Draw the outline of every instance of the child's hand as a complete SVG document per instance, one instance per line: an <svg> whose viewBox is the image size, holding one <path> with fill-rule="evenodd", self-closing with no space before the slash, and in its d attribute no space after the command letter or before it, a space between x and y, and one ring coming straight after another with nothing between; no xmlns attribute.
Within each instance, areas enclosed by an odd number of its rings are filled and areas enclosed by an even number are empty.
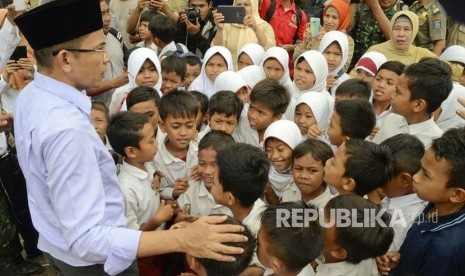
<svg viewBox="0 0 465 276"><path fill-rule="evenodd" d="M387 252L386 254L378 257L376 257L376 261L378 269L381 275L389 275L390 272L392 268L394 268L398 265L400 258L400 253L398 252Z"/></svg>
<svg viewBox="0 0 465 276"><path fill-rule="evenodd" d="M172 205L168 203L167 204L165 200L161 200L160 205L155 214L153 219L157 222L157 225L160 225L169 220L172 218L174 214L173 205Z"/></svg>
<svg viewBox="0 0 465 276"><path fill-rule="evenodd" d="M196 216L191 216L190 213L190 206L191 205L187 204L184 209L177 212L176 217L174 222L176 223L184 221L191 222L192 222L199 218Z"/></svg>
<svg viewBox="0 0 465 276"><path fill-rule="evenodd" d="M202 180L201 179L201 175L198 171L198 165L196 165L191 168L190 178L193 180L198 181Z"/></svg>
<svg viewBox="0 0 465 276"><path fill-rule="evenodd" d="M323 132L319 127L317 124L311 125L308 129L306 136L311 139L316 139L323 134Z"/></svg>
<svg viewBox="0 0 465 276"><path fill-rule="evenodd" d="M186 192L189 187L188 182L186 178L180 178L175 181L174 188L172 195L175 199L179 197L179 195L185 192Z"/></svg>
<svg viewBox="0 0 465 276"><path fill-rule="evenodd" d="M153 191L154 189L155 193L155 194L159 194L158 193L160 186L161 182L161 178L165 176L164 175L162 172L158 171L157 170L154 174L151 185Z"/></svg>

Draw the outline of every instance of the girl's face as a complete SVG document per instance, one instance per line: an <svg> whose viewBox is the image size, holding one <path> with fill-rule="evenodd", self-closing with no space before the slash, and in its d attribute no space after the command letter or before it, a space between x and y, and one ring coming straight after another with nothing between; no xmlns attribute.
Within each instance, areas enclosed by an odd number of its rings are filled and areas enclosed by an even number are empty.
<svg viewBox="0 0 465 276"><path fill-rule="evenodd" d="M391 101L394 95L396 90L396 86L399 76L395 72L384 69L377 72L377 74L373 82L372 88L373 92L373 97L375 101L382 102Z"/></svg>
<svg viewBox="0 0 465 276"><path fill-rule="evenodd" d="M267 138L265 145L265 151L272 166L274 166L277 171L283 171L289 168L291 164L292 160L292 149L285 143L278 139L274 138Z"/></svg>
<svg viewBox="0 0 465 276"><path fill-rule="evenodd" d="M252 12L252 8L250 0L236 0L235 2L236 4L234 5L239 6L243 6L245 8L246 14L250 14L251 16Z"/></svg>
<svg viewBox="0 0 465 276"><path fill-rule="evenodd" d="M393 28L391 34L391 39L395 47L396 48L400 50L406 50L410 45L413 39L413 31L412 24L408 22L398 22L393 25Z"/></svg>
<svg viewBox="0 0 465 276"><path fill-rule="evenodd" d="M153 88L157 83L159 78L159 74L153 62L148 59L147 59L143 64L139 70L138 74L136 76L135 81L138 86L141 86Z"/></svg>
<svg viewBox="0 0 465 276"><path fill-rule="evenodd" d="M342 52L341 48L337 42L333 42L324 50L323 54L328 64L328 68L331 73L333 71L341 64L342 60Z"/></svg>
<svg viewBox="0 0 465 276"><path fill-rule="evenodd" d="M205 66L205 72L207 76L211 81L215 81L216 77L221 73L227 71L227 64L225 59L219 54L214 54L207 62Z"/></svg>
<svg viewBox="0 0 465 276"><path fill-rule="evenodd" d="M308 133L309 128L317 123L316 119L311 109L307 104L303 103L302 103L298 105L297 106L295 111L294 122L296 123L299 128L302 135L304 135Z"/></svg>
<svg viewBox="0 0 465 276"><path fill-rule="evenodd" d="M324 181L324 165L322 161L315 159L311 153L305 155L294 159L293 168L293 174L295 183L299 189L302 195L307 197L311 195L321 189Z"/></svg>
<svg viewBox="0 0 465 276"><path fill-rule="evenodd" d="M265 62L263 66L266 78L271 78L280 81L284 74L284 69L283 67L277 59L273 58L268 58Z"/></svg>
<svg viewBox="0 0 465 276"><path fill-rule="evenodd" d="M236 94L238 97L244 104L249 102L250 97L251 89L246 86L243 86L245 87L241 87L237 92L236 90Z"/></svg>
<svg viewBox="0 0 465 276"><path fill-rule="evenodd" d="M252 60L249 55L245 53L241 53L238 58L237 64L238 66L238 70L241 70L243 68L254 64Z"/></svg>
<svg viewBox="0 0 465 276"><path fill-rule="evenodd" d="M301 62L296 65L294 72L294 81L298 89L302 91L307 90L308 90L314 86L316 79L312 69L309 64L304 58Z"/></svg>
<svg viewBox="0 0 465 276"><path fill-rule="evenodd" d="M328 8L324 16L323 21L323 26L326 32L333 31L337 30L339 25L339 14L337 10L335 8L331 7L329 8Z"/></svg>

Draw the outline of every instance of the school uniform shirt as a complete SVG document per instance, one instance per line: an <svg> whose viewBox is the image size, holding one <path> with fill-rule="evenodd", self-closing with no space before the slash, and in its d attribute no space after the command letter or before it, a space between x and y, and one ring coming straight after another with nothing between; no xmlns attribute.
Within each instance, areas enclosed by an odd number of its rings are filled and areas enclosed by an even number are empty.
<svg viewBox="0 0 465 276"><path fill-rule="evenodd" d="M315 275L315 272L312 266L310 265L312 264L310 264L306 265L297 275L298 276L311 276Z"/></svg>
<svg viewBox="0 0 465 276"><path fill-rule="evenodd" d="M160 50L158 56L161 60L168 52L176 52L177 50L176 44L180 44L179 45L184 53L187 53L189 51L185 45L180 43L176 43L173 41L172 41Z"/></svg>
<svg viewBox="0 0 465 276"><path fill-rule="evenodd" d="M243 224L248 227L254 237L257 238L259 229L260 229L261 223L260 218L263 211L265 207L265 203L260 199L257 199L254 204L252 209L250 212L242 221ZM254 252L250 265L253 266L253 265L258 266L264 268L264 267L260 262L258 259L257 254L257 248L256 246Z"/></svg>
<svg viewBox="0 0 465 276"><path fill-rule="evenodd" d="M204 94L209 98L216 92L214 85L214 81L208 78L205 71L205 67L211 57L216 54L220 54L225 60L227 64L227 71L234 71L233 63L232 58L230 51L226 48L222 46L211 46L205 54L203 61L200 75L192 82L187 91L198 91Z"/></svg>
<svg viewBox="0 0 465 276"><path fill-rule="evenodd" d="M17 26L13 26L8 19L5 19L3 26L0 30L0 68L3 69L9 59L17 46L21 40L21 38L19 35L19 30Z"/></svg>
<svg viewBox="0 0 465 276"><path fill-rule="evenodd" d="M145 41L141 41L137 43L136 46L137 47L145 47L151 49L155 51L155 53L158 53L158 47L152 42L150 46L148 47L146 47Z"/></svg>
<svg viewBox="0 0 465 276"><path fill-rule="evenodd" d="M186 162L180 159L173 156L166 148L166 143L169 137L165 137L163 143L159 143L159 147L154 159L154 165L156 170L162 172L165 176L161 178L160 189L161 198L172 199L172 195L174 188L175 180L181 178L189 178L192 167L198 164L198 149L196 145L192 142L190 142L188 148L186 156Z"/></svg>
<svg viewBox="0 0 465 276"><path fill-rule="evenodd" d="M283 192L283 195L281 199L281 202L290 202L301 201L302 198L301 193L294 181L290 184L289 189L288 189ZM327 184L324 191L324 192L316 197L305 203L307 204L311 204L315 206L316 206L316 208L320 209L324 208L329 201L333 196L330 191L330 190Z"/></svg>
<svg viewBox="0 0 465 276"><path fill-rule="evenodd" d="M386 110L385 110L378 115L376 117L376 127L381 128L381 127L386 119L391 113L392 115L391 106L388 106L390 107Z"/></svg>
<svg viewBox="0 0 465 276"><path fill-rule="evenodd" d="M239 142L248 144L261 148L263 143L259 141L259 136L257 131L253 129L250 128L249 120L248 119L247 114L249 107L249 103L245 103L242 111L240 119L236 128L232 136L236 142Z"/></svg>
<svg viewBox="0 0 465 276"><path fill-rule="evenodd" d="M190 180L189 183L189 187L187 191L180 195L177 201L179 206L181 210L185 208L186 205L190 204L190 215L196 216L200 216L214 214L225 214L232 217L232 212L225 206L216 203L214 199L212 194L207 189L202 181L194 181Z"/></svg>
<svg viewBox="0 0 465 276"><path fill-rule="evenodd" d="M401 249L401 256L399 264L396 269L392 271L392 276L405 275L465 275L465 237L464 233L465 225L465 208L453 214L437 217L434 219L428 219L428 214L434 206L434 203L429 203L422 213L418 220L413 224L408 232Z"/></svg>
<svg viewBox="0 0 465 276"><path fill-rule="evenodd" d="M323 263L318 265L315 270L316 271L315 276L373 276L377 276L379 275L377 267L374 259L366 259L357 264L353 264L345 261L341 262L333 263Z"/></svg>
<svg viewBox="0 0 465 276"><path fill-rule="evenodd" d="M431 145L433 139L440 137L444 133L436 124L433 117L423 122L409 125L404 117L394 113L391 113L385 120L378 132L375 136L372 141L378 144L391 137L401 133L405 133L410 134L418 138L424 145L426 149Z"/></svg>
<svg viewBox="0 0 465 276"><path fill-rule="evenodd" d="M148 222L152 219L160 205L160 196L158 191L154 191L151 186L154 171L150 166L146 166L146 171L142 170L123 161L118 177L125 198L126 208L125 214L128 221L128 228L139 229L141 225Z"/></svg>
<svg viewBox="0 0 465 276"><path fill-rule="evenodd" d="M127 220L124 215L125 211L123 194L117 178L114 161L93 127L90 118L91 102L84 92L36 72L34 81L24 88L18 97L14 123L19 163L25 176L28 192L28 199L32 220L39 233L38 248L72 266L87 266L97 264L104 264L105 272L111 275L119 273L129 267L136 258L141 232L126 228ZM85 260L79 256L86 256Z"/></svg>
<svg viewBox="0 0 465 276"><path fill-rule="evenodd" d="M446 100L442 102L441 107L441 112L436 122L439 128L441 128L444 132L452 128L457 128L465 126L465 120L461 118L461 117L457 115L456 111L464 108L457 100L459 98L465 98L465 87L458 83L454 83L453 88Z"/></svg>
<svg viewBox="0 0 465 276"><path fill-rule="evenodd" d="M427 202L422 200L414 193L412 194L392 198L386 197L381 201L382 208L387 210L387 212L393 215L392 220L397 223L392 225L395 234L394 239L390 246L389 251L399 252L399 251L404 240L410 227L418 215L423 211L427 204ZM405 225L402 225L402 222L405 222Z"/></svg>

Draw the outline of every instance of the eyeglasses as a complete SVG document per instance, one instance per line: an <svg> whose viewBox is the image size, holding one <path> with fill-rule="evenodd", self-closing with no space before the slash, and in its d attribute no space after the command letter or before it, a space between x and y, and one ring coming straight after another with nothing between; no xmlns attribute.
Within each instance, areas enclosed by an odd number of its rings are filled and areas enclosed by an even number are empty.
<svg viewBox="0 0 465 276"><path fill-rule="evenodd" d="M107 50L105 49L86 49L70 48L67 48L58 50L52 52L52 55L55 56L62 50L70 51L81 52L85 53L88 52L94 52L103 53L105 59L107 56Z"/></svg>

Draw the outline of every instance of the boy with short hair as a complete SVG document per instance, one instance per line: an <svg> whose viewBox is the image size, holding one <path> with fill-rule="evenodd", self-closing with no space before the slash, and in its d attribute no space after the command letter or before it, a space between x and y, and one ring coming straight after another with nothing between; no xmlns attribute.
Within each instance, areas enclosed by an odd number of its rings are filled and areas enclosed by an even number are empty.
<svg viewBox="0 0 465 276"><path fill-rule="evenodd" d="M440 137L443 132L435 123L432 113L439 108L441 104L448 96L452 89L451 70L450 66L446 63L435 58L426 58L417 63L407 66L397 82L395 95L392 100L391 108L393 113L387 117L376 135L373 139L373 142L380 143L388 138L400 133L408 133L414 135L422 141L427 149L434 138Z"/></svg>
<svg viewBox="0 0 465 276"><path fill-rule="evenodd" d="M389 181L382 188L383 192L386 196L381 202L381 206L390 213L401 211L402 220L393 225L395 234L393 242L390 247L389 251L399 251L404 240L408 230L416 217L426 207L426 202L418 198L413 189L412 182L412 177L420 170L420 161L423 156L425 151L423 145L419 139L409 134L399 134L382 142L380 145L385 146L391 151L393 159L393 170ZM403 221L407 225L402 225Z"/></svg>
<svg viewBox="0 0 465 276"><path fill-rule="evenodd" d="M251 230L252 234L256 237L260 227L260 216L265 205L263 201L259 198L263 196L266 183L268 182L268 173L270 166L265 153L260 149L251 145L242 143L235 143L224 148L217 153L216 158L217 169L215 171L213 184L211 192L216 202L225 206L231 210L233 217L239 220ZM251 266L256 266L247 268L263 272L262 266L255 256Z"/></svg>
<svg viewBox="0 0 465 276"><path fill-rule="evenodd" d="M209 129L222 131L228 134L232 135L235 131L238 125L244 105L233 91L219 91L210 98L208 105L208 109L206 117L209 127ZM207 127L206 131L209 131Z"/></svg>
<svg viewBox="0 0 465 276"><path fill-rule="evenodd" d="M174 214L173 207L160 200L158 189L152 190L152 180L154 172L147 163L152 161L157 151L157 141L155 137L153 128L147 116L139 113L129 111L119 113L113 116L108 127L108 138L114 150L124 158L123 164L120 169L118 176L125 198L126 204L126 217L128 220L128 227L145 231L152 231L158 228L165 222L171 219Z"/></svg>
<svg viewBox="0 0 465 276"><path fill-rule="evenodd" d="M196 117L198 110L198 104L195 98L191 93L187 93L183 91L174 91L164 95L159 102L159 109L160 119L159 124L160 128L166 135L160 146L154 160L156 169L165 175L161 181L161 197L169 199L177 199L179 195L186 191L188 188L187 178L189 177L190 168L197 165L197 147L191 142L196 136Z"/></svg>
<svg viewBox="0 0 465 276"><path fill-rule="evenodd" d="M158 93L155 89L141 86L142 87L137 87L130 91L127 96L126 101L127 109L130 111L147 115L151 124L154 129L157 140L160 141L165 136L158 130L159 128L158 124L159 118L158 104L159 106L160 97Z"/></svg>
<svg viewBox="0 0 465 276"><path fill-rule="evenodd" d="M233 136L236 141L245 143L260 147L263 142L265 129L273 122L281 119L283 115L286 111L291 99L289 92L276 80L269 78L261 81L254 87L250 95L250 101L242 113L236 133Z"/></svg>
<svg viewBox="0 0 465 276"><path fill-rule="evenodd" d="M376 264L373 258L386 253L393 239L394 233L393 229L389 227L390 220L390 216L386 213L377 205L356 195L340 195L331 199L327 204L323 212L325 232L325 241L322 253L325 262L319 264L316 268L316 276L338 275L351 276L369 275L373 276L378 275ZM353 225L363 223L363 227ZM350 221L344 225L337 222L346 222Z"/></svg>
<svg viewBox="0 0 465 276"><path fill-rule="evenodd" d="M389 257L390 261L383 264L383 272L389 272L390 265L395 265L395 261L400 259L398 266L393 270L391 275L465 275L464 261L465 247L465 238L463 231L465 224L465 187L464 183L465 175L465 138L461 136L443 137L433 140L431 147L427 150L421 161L421 170L413 176L413 187L419 198L429 202L419 219L413 223L402 245L401 252Z"/></svg>
<svg viewBox="0 0 465 276"><path fill-rule="evenodd" d="M337 88L335 92L335 102L336 104L343 100L354 99L361 99L369 101L371 94L371 86L367 83L359 79L354 78L346 80L340 84Z"/></svg>
<svg viewBox="0 0 465 276"><path fill-rule="evenodd" d="M207 112L208 108L209 100L207 96L203 93L193 90L195 91L190 91L195 97L199 105L198 114L197 112L196 121L196 128L199 133L203 131L206 127L207 126L206 121Z"/></svg>
<svg viewBox="0 0 465 276"><path fill-rule="evenodd" d="M303 212L311 210L316 214L319 211L313 206L309 206L301 202L287 202L276 205L269 205L263 212L261 218L261 226L258 235L258 257L261 263L278 275L287 275L306 276L313 275L314 271L310 262L318 257L323 249L324 241L324 230L319 224L317 218L304 227L296 227L291 225L294 221L292 216L285 218L279 217L279 214L283 212L291 213L295 210L299 210ZM292 226L290 227L283 227L284 222ZM281 222L283 225L279 226Z"/></svg>
<svg viewBox="0 0 465 276"><path fill-rule="evenodd" d="M178 56L168 56L161 61L161 68L162 82L161 91L163 95L171 91L179 89L184 90L184 84L186 73L186 63L184 59Z"/></svg>
<svg viewBox="0 0 465 276"><path fill-rule="evenodd" d="M150 20L157 14L149 10L146 10L141 13L139 21L139 36L141 40L140 42L135 45L138 47L144 47L149 48L157 52L158 50L157 46L153 43L153 37L149 29L149 26Z"/></svg>
<svg viewBox="0 0 465 276"><path fill-rule="evenodd" d="M170 18L162 14L156 14L151 20L149 24L149 28L152 35L154 44L159 48L158 56L161 61L163 57L174 55L179 56L189 51L183 44L174 42L176 35L176 23Z"/></svg>
<svg viewBox="0 0 465 276"><path fill-rule="evenodd" d="M335 146L339 146L343 143L351 139L365 139L372 131L376 123L376 118L372 106L368 101L359 99L354 99L352 100L345 100L335 105L335 108L329 124L327 128L327 135L330 143Z"/></svg>
<svg viewBox="0 0 465 276"><path fill-rule="evenodd" d="M393 169L393 164L391 152L387 148L365 140L355 139L343 143L337 150L335 154L331 159L327 160L324 170L325 174L324 178L326 183L336 188L339 194L354 194L363 196L376 189L385 185L391 177Z"/></svg>
<svg viewBox="0 0 465 276"><path fill-rule="evenodd" d="M188 91L188 89L190 85L194 80L196 78L200 75L202 66L200 58L191 53L186 53L188 54L183 55L183 57L186 61L186 66L185 87L185 91Z"/></svg>
<svg viewBox="0 0 465 276"><path fill-rule="evenodd" d="M226 276L237 276L248 266L252 258L256 244L256 240L249 229L235 218L229 217L223 224L240 225L244 226L244 230L242 234L247 237L247 241L241 242L231 243L232 245L243 248L244 252L240 254L234 254L235 260L234 262L222 262L205 258L197 258L187 254L187 262L192 270L194 270L196 276L213 276L217 275Z"/></svg>
<svg viewBox="0 0 465 276"><path fill-rule="evenodd" d="M181 209L185 209L186 205L190 205L190 215L197 216L213 214L225 214L232 215L231 211L226 207L215 203L211 190L213 183L213 177L216 166L216 156L219 151L231 144L235 143L234 139L229 135L223 132L213 130L205 135L200 141L198 151L198 161L197 172L200 176L200 181L189 180L189 189L178 197L177 201Z"/></svg>

